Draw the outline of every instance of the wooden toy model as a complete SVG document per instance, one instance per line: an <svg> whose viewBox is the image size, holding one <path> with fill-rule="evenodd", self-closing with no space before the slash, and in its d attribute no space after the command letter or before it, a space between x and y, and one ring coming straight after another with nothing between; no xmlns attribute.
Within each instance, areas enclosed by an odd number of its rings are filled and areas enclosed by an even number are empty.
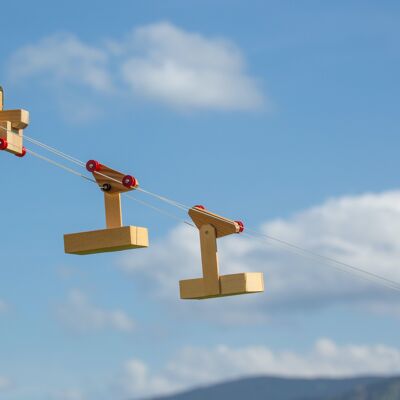
<svg viewBox="0 0 400 400"><path fill-rule="evenodd" d="M51 159L26 149L23 145L23 130L29 125L29 112L21 109L7 111L3 110L4 96L3 90L0 85L0 149L22 157L28 152L32 155L88 180L93 182L103 191L105 208L106 229L64 234L64 253L82 255L120 251L124 250L149 247L147 228L134 226L122 226L121 194L137 189L139 185L137 180L133 176L124 174L94 160L89 160L86 165L86 169L93 174L93 178L88 177ZM200 299L264 292L264 281L263 274L259 272L241 273L226 275L219 275L217 248L217 239L231 234L244 232L244 224L239 221L233 221L207 211L203 206L194 206L187 212L199 230L203 276L199 278L180 281L180 298L185 299ZM42 147L56 155L85 168L85 163L58 150L25 135L25 140ZM182 208L177 202L142 189L145 192L177 207Z"/></svg>
<svg viewBox="0 0 400 400"><path fill-rule="evenodd" d="M180 281L180 297L183 299L204 299L212 297L219 297L260 292L264 292L264 284L263 273L258 272L233 274L229 275L219 275L219 271L217 249L217 238L229 235L235 233L241 233L244 229L243 223L239 221L233 221L222 217L205 210L203 206L195 206L188 211L189 215L199 230L200 234L200 240L203 276L204 277L195 279L183 280Z"/></svg>
<svg viewBox="0 0 400 400"><path fill-rule="evenodd" d="M82 255L116 251L139 248L148 247L148 228L132 226L122 226L121 193L133 190L138 186L138 182L133 176L124 174L99 163L94 160L89 160L86 165L87 170L92 173L96 181L104 194L106 221L106 229L84 232L68 234L64 234L64 245L66 253Z"/></svg>
<svg viewBox="0 0 400 400"><path fill-rule="evenodd" d="M25 156L27 150L23 146L23 130L29 125L29 112L22 109L3 111L4 103L4 93L2 88L0 86L0 150L4 150L21 157Z"/></svg>

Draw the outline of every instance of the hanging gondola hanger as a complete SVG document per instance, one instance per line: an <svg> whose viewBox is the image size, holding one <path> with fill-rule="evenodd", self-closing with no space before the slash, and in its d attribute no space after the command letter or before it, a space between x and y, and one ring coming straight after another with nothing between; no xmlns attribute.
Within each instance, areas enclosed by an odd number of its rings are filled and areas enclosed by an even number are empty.
<svg viewBox="0 0 400 400"><path fill-rule="evenodd" d="M148 247L148 233L146 228L127 226L122 226L121 203L121 194L164 215L199 229L203 273L203 277L180 281L181 299L199 299L260 292L264 291L264 283L263 274L257 272L226 275L219 275L217 251L217 239L234 233L242 233L244 229L243 222L230 220L206 210L201 206L190 207L171 199L140 187L137 180L133 176L124 174L92 160L85 163L61 151L23 134L23 130L29 125L29 112L21 109L17 110L3 111L4 93L0 86L0 150L5 150L22 158L27 153L93 183L104 192L106 219L106 229L65 235L65 251L74 254L88 254L137 248ZM363 268L320 254L296 244L249 228L244 235L267 245L273 244L292 253L324 264L331 267L396 291L400 292L400 283L369 271ZM188 212L194 224L155 206L128 194L132 190L148 195L169 205ZM80 167L84 167L93 174L92 178L23 146L24 140L40 147Z"/></svg>
<svg viewBox="0 0 400 400"><path fill-rule="evenodd" d="M121 197L121 193L129 192L137 188L139 184L136 178L122 173L102 164L95 160L89 160L86 164L87 170L92 173L95 180L104 194L104 198L106 222L106 229L76 233L64 235L64 247L66 253L71 254L84 255L133 249L148 247L148 232L147 228L134 226L123 226L122 220Z"/></svg>
<svg viewBox="0 0 400 400"><path fill-rule="evenodd" d="M67 254L85 255L149 247L147 227L123 226L122 219L121 194L139 189L139 183L136 178L113 169L95 160L89 160L86 164L86 169L92 173L94 180L73 171L76 174L96 183L104 195L106 225L105 229L67 234L64 235L64 249ZM235 233L241 233L245 227L242 222L229 220L207 211L198 206L190 209L189 214L195 224L199 228L202 260L203 278L180 281L180 291L182 299L203 299L207 298L260 292L264 290L263 273L248 273L219 276L216 238ZM27 151L22 145L23 139L22 130L28 126L29 120L29 113L24 110L3 111L3 89L0 90L0 150L6 150L20 156L24 156ZM53 152L83 167L82 162L50 147L43 145L48 150L56 150ZM180 208L188 209L180 204L144 190L141 190ZM30 151L28 152L46 160L46 158ZM71 170L62 165L62 169ZM57 162L51 163L60 166Z"/></svg>

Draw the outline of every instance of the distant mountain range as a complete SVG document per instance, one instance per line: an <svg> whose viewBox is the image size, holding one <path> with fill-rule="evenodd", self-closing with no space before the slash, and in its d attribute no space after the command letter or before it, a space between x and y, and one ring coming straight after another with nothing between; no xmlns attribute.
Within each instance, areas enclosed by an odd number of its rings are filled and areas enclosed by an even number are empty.
<svg viewBox="0 0 400 400"><path fill-rule="evenodd" d="M400 377L383 378L379 377L368 377L341 379L299 379L268 377L257 377L228 382L200 388L169 396L151 398L151 400L269 400L400 400Z"/></svg>

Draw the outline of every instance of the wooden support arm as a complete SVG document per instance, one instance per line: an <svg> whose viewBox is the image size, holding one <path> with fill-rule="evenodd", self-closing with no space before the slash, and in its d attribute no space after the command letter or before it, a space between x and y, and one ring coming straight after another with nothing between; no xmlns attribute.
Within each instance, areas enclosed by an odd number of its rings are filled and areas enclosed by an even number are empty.
<svg viewBox="0 0 400 400"><path fill-rule="evenodd" d="M123 226L122 222L122 218L121 199L120 193L116 193L112 194L104 193L105 208L106 222L106 228L115 228Z"/></svg>
<svg viewBox="0 0 400 400"><path fill-rule="evenodd" d="M200 229L200 240L202 264L203 278L205 294L208 296L217 295L220 293L219 270L217 249L216 230L211 224L205 224Z"/></svg>

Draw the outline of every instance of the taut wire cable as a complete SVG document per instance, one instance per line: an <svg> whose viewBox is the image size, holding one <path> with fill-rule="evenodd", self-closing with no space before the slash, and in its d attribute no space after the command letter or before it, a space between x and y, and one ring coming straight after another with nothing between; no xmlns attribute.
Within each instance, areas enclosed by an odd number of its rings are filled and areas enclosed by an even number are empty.
<svg viewBox="0 0 400 400"><path fill-rule="evenodd" d="M255 230L246 228L245 236L255 239L265 244L275 244L294 254L315 260L324 262L328 265L339 270L384 286L393 290L400 291L400 283L371 272L367 270L339 260L318 253L298 245L273 236L262 233ZM64 159L84 168L86 164L78 159L56 149L28 136L24 135L24 138L30 142ZM37 153L27 148L28 153L42 160L93 183L99 186L95 179L86 176L75 170ZM124 193L125 197L135 201L158 212L185 224L194 227L192 223L144 201ZM189 210L190 207L161 195L154 193L137 186L136 190L156 198L161 201L185 211ZM96 171L96 173L113 181L120 183L119 181L100 172ZM4 131L16 134L16 133L0 126ZM224 218L215 215L215 218L225 222ZM202 212L201 208L196 210Z"/></svg>

